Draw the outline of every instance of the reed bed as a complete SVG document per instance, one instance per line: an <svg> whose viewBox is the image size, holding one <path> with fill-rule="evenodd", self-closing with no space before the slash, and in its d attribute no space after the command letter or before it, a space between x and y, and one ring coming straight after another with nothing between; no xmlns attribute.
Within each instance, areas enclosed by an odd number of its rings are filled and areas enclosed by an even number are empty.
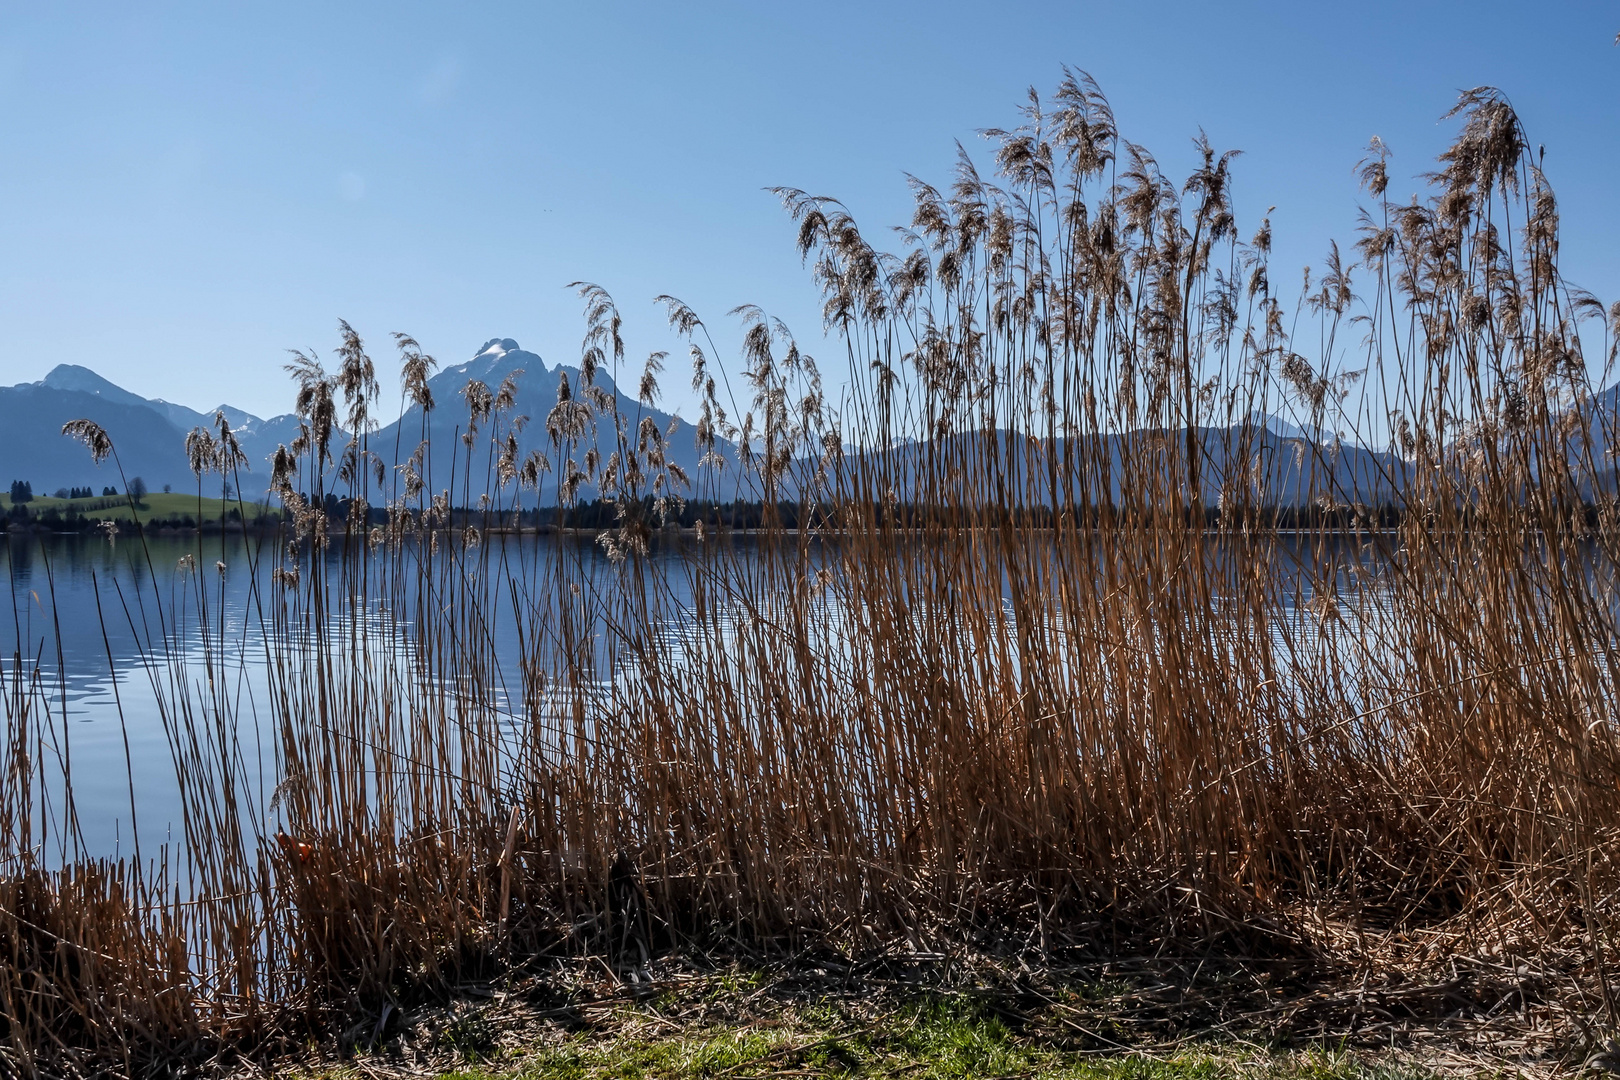
<svg viewBox="0 0 1620 1080"><path fill-rule="evenodd" d="M1617 878L1616 513L1612 401L1595 391L1585 350L1620 318L1559 276L1557 204L1507 99L1489 88L1465 93L1426 198L1391 201L1386 150L1375 142L1361 168L1369 203L1350 255L1337 248L1287 305L1272 280L1268 221L1243 241L1232 209L1233 159L1199 138L1199 167L1179 185L1117 131L1107 100L1085 75L1067 72L1050 100L1031 95L1016 129L991 132L993 178L965 154L947 187L913 180L917 211L892 252L877 249L837 201L781 190L847 375L834 393L779 321L740 307L740 362L727 362L700 316L671 296L658 299L692 360L705 465L693 476L671 463L666 434L602 387L632 379L620 312L608 292L586 284L583 355L544 423L548 449L521 457L512 388L469 384L460 403L431 400L432 358L399 337L406 400L469 413L455 476L432 477L427 446L392 471L368 442L378 378L361 338L344 323L335 374L303 355L292 366L305 434L273 462L286 530L260 549L251 609L272 691L275 790L265 799L242 748L249 719L212 670L231 646L207 557L182 568L183 594L142 609L162 644L183 633L206 642L201 661L155 649L147 669L162 706L185 807L169 844L106 858L76 841L72 790L47 790L41 762L57 752L66 699L21 655L6 671L0 823L0 1072L49 1076L160 1069L268 1054L359 1015L372 1015L562 956L596 955L631 984L661 955L983 951L1037 958L1151 941L1158 950L1300 957L1350 978L1378 963L1433 966L1452 956L1580 957L1567 977L1607 1001ZM572 507L598 493L618 515L595 545L504 536L522 506ZM759 499L765 525L742 535L712 520L675 530L687 500ZM240 454L225 422L187 442L195 470L240 482ZM641 364L636 397L652 406L667 354ZM73 431L104 456L117 439L86 423ZM326 491L342 495L347 518L328 520ZM1287 415L1309 439L1255 421Z"/></svg>

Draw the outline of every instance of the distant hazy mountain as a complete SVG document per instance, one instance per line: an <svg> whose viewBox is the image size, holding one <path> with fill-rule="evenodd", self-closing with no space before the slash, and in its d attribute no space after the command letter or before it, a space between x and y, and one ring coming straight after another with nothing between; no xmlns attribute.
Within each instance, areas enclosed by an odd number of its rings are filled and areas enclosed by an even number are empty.
<svg viewBox="0 0 1620 1080"><path fill-rule="evenodd" d="M147 399L114 384L84 366L63 363L38 382L0 388L0 483L28 479L39 494L64 486L123 487L112 459L97 467L81 445L61 436L61 426L82 416L101 424L112 436L126 478L142 477L153 491L168 483L183 491L195 484L184 456L184 436L196 425L213 429L215 409L205 413L159 399ZM265 460L278 443L296 437L297 419L289 415L265 420L226 404L219 407L242 443L254 474L268 477ZM253 497L260 489L244 480L245 493Z"/></svg>
<svg viewBox="0 0 1620 1080"><path fill-rule="evenodd" d="M142 398L80 365L64 364L53 369L42 381L0 388L0 486L15 478L30 481L38 494L61 487L123 485L112 459L96 467L83 447L59 434L64 423L83 416L101 424L112 437L126 477L141 476L153 491L167 483L184 492L196 483L184 457L184 436L195 426L213 429L214 411L201 412L164 400ZM527 416L519 438L523 456L533 448L557 457L545 432L545 418L557 403L560 379L565 371L577 397L581 389L578 367L552 367L508 337L489 340L470 361L439 371L429 383L436 403L425 432L432 442L431 477L435 491L453 486L459 503L465 484L476 493L485 489L492 459L487 422L470 451L460 437L467 430L468 412L464 391L470 381L483 381L493 393L507 376L517 373L515 407L504 422ZM263 496L269 481L268 460L280 444L289 444L298 436L298 418L290 413L265 419L227 405L220 406L250 461L242 480L243 495L251 499ZM670 438L670 458L696 479L698 454L693 426L658 409L646 409L617 391L609 372L600 371L595 382L616 396L618 409L634 423L646 414ZM420 409L414 408L369 435L367 443L390 470L411 458L424 433ZM598 423L594 441L603 464L618 446L612 426ZM556 460L546 483L547 502L551 501L562 462ZM589 435L574 450L580 466L591 443ZM332 453L339 454L348 436L334 435ZM581 498L595 497L594 486L582 486Z"/></svg>
<svg viewBox="0 0 1620 1080"><path fill-rule="evenodd" d="M1336 441L1334 433L1320 428L1304 428L1280 416L1257 409L1250 413L1248 422L1254 426L1264 428L1283 439L1301 439L1318 441L1325 444Z"/></svg>
<svg viewBox="0 0 1620 1080"><path fill-rule="evenodd" d="M1257 416L1250 426L1199 428L1201 496L1206 506L1218 506L1228 480L1232 491L1270 507L1297 507L1322 502L1379 506L1397 502L1409 478L1410 466L1396 455L1368 450L1345 441L1315 442L1302 437L1283 435ZM1017 499L1050 506L1050 484L1080 496L1080 485L1092 485L1084 501L1112 500L1119 504L1137 480L1126 469L1127 460L1139 468L1154 456L1148 444L1167 441L1179 453L1186 433L1142 429L1120 434L1083 435L1048 443L1044 440L1010 439L1005 431L998 431L996 456L1004 476L979 480L984 483L1005 483ZM897 497L904 501L929 496L912 488L915 479L927 476L908 462L932 454L958 463L959 471L982 477L980 433L952 435L942 444L907 443L882 451L861 453L869 468L888 467ZM1284 430L1300 430L1279 420Z"/></svg>
<svg viewBox="0 0 1620 1080"><path fill-rule="evenodd" d="M60 365L39 382L0 388L0 486L14 479L29 480L37 494L71 486L123 486L111 460L95 467L83 447L59 435L63 423L81 416L96 420L111 434L127 477L141 476L153 491L168 483L183 492L195 484L182 452L185 434L196 425L212 429L214 415L162 400L143 398L78 365ZM439 371L428 383L436 402L424 431L432 447L428 474L434 492L453 487L459 502L471 502L492 483L491 423L486 422L469 448L463 440L469 417L464 392L470 381L482 381L493 393L508 376L515 377L515 407L502 421L504 433L524 417L518 436L521 457L536 449L550 456L554 470L546 477L544 500L551 504L563 465L546 432L545 419L557 403L560 380L566 375L576 398L582 389L577 365L550 366L510 338L492 338L468 361ZM1324 497L1375 504L1395 499L1405 483L1408 465L1397 457L1337 440L1322 431L1314 439L1298 426L1259 412L1248 421L1258 432L1249 461L1228 461L1239 428L1203 428L1205 500L1215 500L1223 475L1242 476L1257 483L1272 505L1299 505ZM598 371L596 384L615 396L618 409L634 424L645 414L669 438L670 458L702 485L698 495L731 499L737 492L738 472L732 447L718 447L729 463L719 484L699 466L693 426L658 409L647 409L618 391L609 371ZM230 406L220 406L242 443L250 467L241 480L244 497L262 498L269 480L268 457L298 436L298 418L288 414L264 419ZM423 415L416 407L369 434L367 444L396 478L395 467L410 459L424 435ZM1071 448L1062 441L1050 449L1055 458L1112 462L1111 496L1118 497L1119 465L1131 440L1156 437L1149 432L1084 437ZM1610 389L1593 402L1600 428L1620 432L1620 390ZM612 425L598 420L593 442L604 465L618 445ZM1019 470L1045 470L1046 450L1025 443ZM912 443L879 453L898 457L925 452L925 444ZM572 452L582 467L593 439L588 434ZM1599 435L1594 448L1601 458L1609 452L1610 440ZM340 453L346 437L334 436L333 454ZM580 498L594 498L597 489L585 484ZM385 481L383 499L397 487L393 479ZM741 496L752 499L756 494L746 482Z"/></svg>
<svg viewBox="0 0 1620 1080"><path fill-rule="evenodd" d="M563 364L549 369L540 356L522 349L512 338L497 338L488 340L470 361L439 371L428 383L436 405L429 417L426 433L431 443L430 479L434 492L452 487L461 503L460 491L479 493L493 485L490 423L483 424L470 451L460 436L466 433L470 414L464 392L470 381L482 381L493 393L507 377L515 375L515 406L503 422L503 432L522 417L522 430L517 433L521 458L536 449L550 457L554 471L546 478L543 493L545 503L554 501L557 481L563 465L546 432L546 417L557 404L561 380L566 373L574 398L582 395L579 367ZM618 390L608 370L597 370L595 384L615 396L617 408L632 426L649 416L669 441L669 457L695 481L700 477L694 426L661 410L647 408ZM424 436L422 411L414 406L403 416L369 435L369 449L394 466L409 460ZM599 419L594 435L581 438L572 455L582 469L586 454L594 444L603 466L618 446L612 423ZM734 493L736 469L727 467L724 498ZM594 485L581 486L581 498L595 498ZM725 457L732 458L729 447L717 448ZM636 434L632 429L626 434L633 444Z"/></svg>

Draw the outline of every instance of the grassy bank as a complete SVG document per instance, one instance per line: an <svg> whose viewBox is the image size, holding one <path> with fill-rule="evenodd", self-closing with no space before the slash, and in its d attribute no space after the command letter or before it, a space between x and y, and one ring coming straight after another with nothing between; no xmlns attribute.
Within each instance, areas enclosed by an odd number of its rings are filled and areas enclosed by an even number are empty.
<svg viewBox="0 0 1620 1080"><path fill-rule="evenodd" d="M47 496L34 498L22 505L32 518L54 511L64 518L73 515L93 521L114 520L126 522L137 517L143 524L185 519L217 525L221 520L240 512L244 504L208 497L199 500L195 494L171 493L150 493L132 507L127 496L101 496L77 499L64 499ZM8 497L0 493L0 514L8 514L14 509ZM263 508L249 501L245 506L250 520Z"/></svg>
<svg viewBox="0 0 1620 1080"><path fill-rule="evenodd" d="M841 957L851 967L894 955L986 955L1035 971L1075 954L1284 965L1301 999L1344 1010L1347 1032L1410 1018L1533 1016L1524 1029L1566 1046L1620 1023L1612 989L1620 914L1620 518L1609 435L1615 418L1584 342L1613 343L1620 317L1559 277L1557 201L1505 96L1473 90L1423 200L1391 202L1386 148L1370 146L1361 170L1370 206L1354 247L1333 247L1295 300L1272 287L1269 223L1234 220L1230 156L1206 144L1193 175L1175 180L1120 134L1098 88L1072 73L993 142L994 175L965 156L947 184L915 183L916 212L890 252L877 249L838 202L781 191L847 371L836 391L785 327L755 307L738 308L737 356L680 300L659 298L700 396L698 474L671 464L665 433L596 382L605 371L653 404L669 352L652 348L633 381L623 314L603 288L585 284L582 354L545 417L546 449L519 454L513 386L469 381L457 402L433 402L421 346L399 337L402 390L415 407L465 409L459 475L429 484L427 447L389 477L369 451L377 366L346 323L331 371L303 354L291 366L303 434L272 463L283 531L235 573L253 584L250 627L226 620L223 576L182 559L183 590L146 586L143 629L173 601L197 608L156 624L200 635L148 663L183 802L180 821L117 859L85 850L76 832L61 693L20 654L6 668L0 799L0 1072L184 1068L233 1057L267 1061L355 1021L452 999L464 985L583 960L631 987L669 958ZM612 504L599 545L503 545L491 534L525 499L572 510L591 484ZM744 544L716 517L678 550L652 555L651 538L691 500L724 503L738 484L763 509ZM194 468L239 482L240 452L226 430L187 440ZM251 725L274 740L274 786L263 798L236 736ZM244 705L230 650L261 656L267 685ZM1285 412L1321 439L1271 437L1255 413ZM117 457L116 433L70 424L98 460ZM1284 534L1278 505L1318 507Z"/></svg>
<svg viewBox="0 0 1620 1080"><path fill-rule="evenodd" d="M356 1024L291 1071L310 1080L423 1076L462 1080L759 1077L1064 1077L1073 1080L1362 1080L1512 1073L1531 1077L1578 1071L1586 1048L1545 1038L1525 1040L1525 1024L1407 1022L1396 1036L1345 1031L1287 1035L1260 1020L1277 997L1226 981L1238 1000L1214 1004L1222 985L1214 978L1200 986L1069 969L974 979L969 987L934 984L839 977L812 966L796 971L670 972L627 993L623 988L553 979L538 997L522 985L486 988L480 997ZM1289 1008L1310 1009L1303 997L1290 997Z"/></svg>
<svg viewBox="0 0 1620 1080"><path fill-rule="evenodd" d="M490 1048L487 1057L475 1047L500 1025L469 1009L445 1034L446 1045L464 1041L466 1064L410 1072L446 1080L640 1080L703 1080L714 1077L915 1077L921 1080L966 1080L984 1077L1054 1077L1066 1080L1221 1080L1243 1078L1275 1080L1396 1080L1461 1072L1418 1065L1391 1055L1361 1055L1330 1048L1286 1052L1236 1043L1210 1043L1162 1053L1085 1052L1074 1050L1071 1039L1027 1031L1022 1016L1006 1017L971 1002L943 1001L914 1005L883 1021L849 1017L832 1008L784 1014L747 1023L695 1024L649 1012L619 1017L617 1032L539 1036L533 1044ZM364 1067L336 1066L311 1071L322 1080L388 1073L387 1053L361 1056Z"/></svg>

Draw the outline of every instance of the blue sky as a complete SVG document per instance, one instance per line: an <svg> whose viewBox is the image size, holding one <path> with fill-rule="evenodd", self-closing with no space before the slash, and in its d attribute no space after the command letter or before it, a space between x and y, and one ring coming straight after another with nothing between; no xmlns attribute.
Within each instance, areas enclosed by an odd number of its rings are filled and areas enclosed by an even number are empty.
<svg viewBox="0 0 1620 1080"><path fill-rule="evenodd" d="M1453 129L1439 120L1463 86L1498 84L1518 108L1562 201L1566 273L1606 301L1619 298L1620 140L1620 4L847 3L845 4L392 4L6 5L0 47L0 384L37 379L58 362L83 362L132 390L205 409L224 401L261 413L284 412L292 397L280 368L288 347L330 348L339 316L351 320L390 371L389 330L408 330L445 364L463 361L488 337L512 337L553 363L576 356L582 323L567 281L597 280L621 301L633 354L674 345L650 299L662 291L682 296L717 327L733 305L755 301L783 319L836 371L831 346L821 344L817 296L792 247L792 228L764 186L782 183L845 199L871 235L910 216L903 172L944 180L958 139L975 148L978 128L1014 125L1025 87L1051 88L1063 62L1090 71L1110 96L1126 137L1149 146L1172 176L1192 167L1191 138L1202 125L1218 148L1239 148L1237 204L1245 236L1270 204L1277 236L1273 280L1279 283L1353 231L1358 194L1351 170L1374 133L1395 150L1393 194L1412 192ZM682 407L682 380L671 372L668 405Z"/></svg>

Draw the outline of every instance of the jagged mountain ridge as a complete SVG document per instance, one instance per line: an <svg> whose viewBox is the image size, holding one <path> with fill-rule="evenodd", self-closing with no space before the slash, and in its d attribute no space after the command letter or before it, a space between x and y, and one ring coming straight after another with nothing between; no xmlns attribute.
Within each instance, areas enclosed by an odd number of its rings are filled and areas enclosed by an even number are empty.
<svg viewBox="0 0 1620 1080"><path fill-rule="evenodd" d="M382 496L398 489L398 466L410 459L425 434L433 449L426 473L434 492L451 488L458 503L474 501L494 484L491 434L517 429L521 457L538 449L553 461L541 498L551 504L563 464L544 427L565 373L577 397L582 389L577 365L550 366L510 338L491 338L467 361L438 371L429 382L436 406L426 420L415 406L367 435L367 448L382 460L389 474ZM62 424L80 417L92 418L112 434L125 477L141 476L153 491L167 484L183 492L195 485L183 452L185 434L195 426L213 427L213 414L129 392L81 365L61 364L40 381L0 388L0 484L24 478L42 495L60 487L123 485L113 460L96 467L82 446L60 435ZM1271 505L1303 505L1324 496L1374 505L1398 499L1407 465L1395 455L1321 437L1313 442L1300 427L1259 413L1248 421L1261 432L1253 447L1257 461L1227 463L1237 428L1200 429L1205 456L1204 499L1213 505L1223 476L1244 473L1256 478ZM736 495L740 476L732 446L718 446L728 465L718 482L710 470L700 470L692 425L659 409L647 409L618 390L609 371L597 371L596 381L633 425L645 414L668 436L670 456L699 486L687 496L728 499ZM248 499L263 497L269 478L268 458L298 436L299 419L289 413L265 419L222 404L250 462L241 483ZM1151 436L1139 431L1128 435L1090 436L1110 443L1107 448L1063 444L1016 452L1003 444L1004 459L1021 470L1042 470L1046 457L1108 461L1114 474L1107 496L1120 498L1118 466L1130 440ZM464 391L470 380L482 381L491 391L515 374L516 405L506 417L484 424L470 450L462 439L469 421ZM1620 386L1592 398L1594 455L1605 460L1620 411ZM618 446L612 424L597 421L594 445L603 464ZM878 456L923 452L927 443L906 443ZM593 443L589 435L571 449L580 465ZM335 433L332 452L339 453L348 436ZM579 497L595 498L595 486L584 484ZM743 482L742 497L756 497L751 484ZM917 493L906 489L895 494L908 499ZM789 483L782 495L794 497Z"/></svg>
<svg viewBox="0 0 1620 1080"><path fill-rule="evenodd" d="M184 454L185 435L197 425L213 430L214 410L204 413L160 399L148 399L115 384L83 365L61 364L37 382L0 387L0 483L27 479L41 495L61 487L113 485L122 489L125 481L139 475L153 491L168 485L184 492L196 484ZM439 371L428 382L436 403L424 429L421 410L415 407L368 434L366 444L396 480L385 480L384 493L397 488L397 466L409 460L425 434L433 449L426 471L435 491L452 488L459 503L469 484L474 490L468 502L493 484L489 421L478 434L471 453L460 437L467 431L468 413L463 390L475 378L495 391L503 379L519 371L514 409L499 421L502 435L519 417L525 418L518 435L522 456L537 448L554 460L543 494L549 503L555 496L556 479L563 463L545 433L545 417L556 404L560 380L565 372L576 395L581 388L578 366L551 366L510 338L492 338L468 361ZM290 444L298 437L300 418L290 413L264 419L230 405L220 406L249 460L241 481L245 498L262 498L269 484L269 461L279 445ZM634 425L645 414L669 437L670 459L697 478L699 456L693 426L659 409L647 409L618 391L609 372L597 372L596 384L614 395L619 409ZM113 440L118 456L96 466L81 445L60 435L63 424L82 417L101 423ZM612 424L597 423L594 443L603 464L619 446ZM588 435L572 452L581 467L592 442ZM349 436L340 430L333 435L332 452L340 453ZM581 498L595 498L596 488L588 483L580 488ZM727 469L727 482L734 483L735 469Z"/></svg>
<svg viewBox="0 0 1620 1080"><path fill-rule="evenodd" d="M264 420L224 403L205 414L160 398L146 399L112 383L90 369L77 364L60 364L51 370L38 385L53 389L81 392L128 405L152 407L177 427L187 431L196 426L212 426L215 412L222 412L233 429L240 433L250 432L255 425L262 425Z"/></svg>
<svg viewBox="0 0 1620 1080"><path fill-rule="evenodd" d="M122 388L80 364L60 364L39 381L0 388L0 475L31 482L37 495L62 487L89 485L98 491L108 485L122 488L124 481L140 476L153 491L167 484L184 491L195 485L184 454L184 437L194 426L213 427L214 411L204 413L160 399L148 399ZM278 443L296 437L297 417L285 415L264 419L226 404L218 407L239 437L254 473L268 476L265 460ZM63 424L83 416L101 424L113 438L118 457L96 466L82 446L60 435Z"/></svg>
<svg viewBox="0 0 1620 1080"><path fill-rule="evenodd" d="M546 431L546 418L558 401L561 379L566 375L575 398L582 394L580 370L576 365L547 366L540 356L522 349L512 338L491 338L470 361L440 370L427 382L435 404L424 425L423 410L413 405L400 417L368 435L367 448L392 467L408 462L425 436L432 450L423 470L433 492L449 489L460 504L463 492L471 492L470 502L495 487L493 435L515 431L520 448L519 461L536 449L547 456L552 466L541 492L541 502L553 503L564 463ZM669 441L668 457L697 482L699 474L695 426L662 410L645 406L619 391L609 371L597 370L594 384L614 396L617 409L627 420L626 438L634 445L638 421L648 416ZM480 381L493 393L508 376L514 377L515 403L509 415L481 424L470 450L461 437L468 431L469 411L464 392L470 381ZM570 450L574 461L583 469L585 455L594 445L603 466L618 448L618 435L609 421L598 419L593 436L582 437ZM736 470L727 466L724 498L731 498ZM595 498L597 488L588 482L580 487L581 499ZM734 465L730 446L716 449ZM699 492L707 498L718 493L711 484ZM678 493L689 497L697 493L682 488ZM525 496L525 505L533 505L533 497Z"/></svg>

